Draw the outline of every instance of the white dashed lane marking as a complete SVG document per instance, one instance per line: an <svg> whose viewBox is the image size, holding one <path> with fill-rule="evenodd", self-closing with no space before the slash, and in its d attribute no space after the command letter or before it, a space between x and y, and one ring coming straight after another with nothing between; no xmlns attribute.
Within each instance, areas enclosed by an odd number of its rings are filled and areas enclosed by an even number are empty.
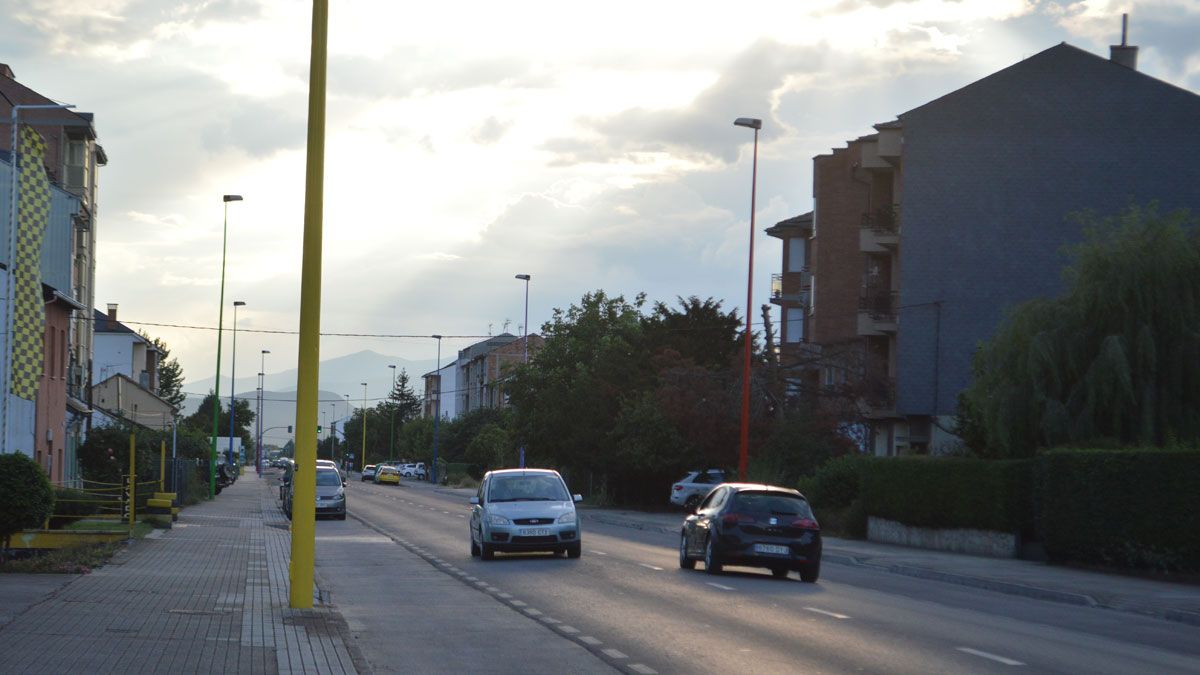
<svg viewBox="0 0 1200 675"><path fill-rule="evenodd" d="M604 552L596 550L590 550L589 552L596 555L600 555L603 556L608 554Z"/></svg>
<svg viewBox="0 0 1200 675"><path fill-rule="evenodd" d="M628 656L616 649L609 648L601 650L605 655L611 658L616 659L624 659Z"/></svg>
<svg viewBox="0 0 1200 675"><path fill-rule="evenodd" d="M664 568L644 563L639 563L639 565L645 568L657 571L662 571Z"/></svg>
<svg viewBox="0 0 1200 675"><path fill-rule="evenodd" d="M805 610L808 611L824 615L837 619L847 619L852 618L847 615L837 613L813 607L804 607Z"/></svg>
<svg viewBox="0 0 1200 675"><path fill-rule="evenodd" d="M735 589L728 586L713 582L707 582L707 584L713 587L723 590L729 591L733 591Z"/></svg>
<svg viewBox="0 0 1200 675"><path fill-rule="evenodd" d="M600 640L591 636L582 636L578 639L582 642L591 646L597 646L604 643Z"/></svg>
<svg viewBox="0 0 1200 675"><path fill-rule="evenodd" d="M956 650L969 654L994 661L1011 666L1022 666L1026 664L1016 660L967 647L957 647Z"/></svg>
<svg viewBox="0 0 1200 675"><path fill-rule="evenodd" d="M557 629L565 633L571 634L575 634L579 633L579 630L571 626L565 624L557 625Z"/></svg>
<svg viewBox="0 0 1200 675"><path fill-rule="evenodd" d="M642 675L657 675L657 671L645 665L641 664L629 664L629 669Z"/></svg>

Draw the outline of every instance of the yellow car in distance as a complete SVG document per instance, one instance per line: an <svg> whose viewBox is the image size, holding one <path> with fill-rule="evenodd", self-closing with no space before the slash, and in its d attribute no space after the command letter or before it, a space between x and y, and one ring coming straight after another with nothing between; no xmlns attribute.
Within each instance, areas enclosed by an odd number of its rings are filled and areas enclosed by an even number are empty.
<svg viewBox="0 0 1200 675"><path fill-rule="evenodd" d="M378 484L389 483L399 485L401 478L399 470L392 466L380 466L376 471L373 481Z"/></svg>

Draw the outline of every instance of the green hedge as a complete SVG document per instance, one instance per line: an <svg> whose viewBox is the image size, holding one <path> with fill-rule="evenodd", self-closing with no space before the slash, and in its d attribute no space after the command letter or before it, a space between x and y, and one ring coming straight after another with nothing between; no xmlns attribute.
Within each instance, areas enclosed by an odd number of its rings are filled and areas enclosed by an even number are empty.
<svg viewBox="0 0 1200 675"><path fill-rule="evenodd" d="M1200 450L1172 450L1148 449L1104 450L1059 449L1046 452L1039 459L1040 529L1047 554L1054 560L1168 571L1194 571L1200 569Z"/></svg>
<svg viewBox="0 0 1200 675"><path fill-rule="evenodd" d="M900 457L866 462L862 468L860 490L866 514L915 526L937 528L966 528L1010 532L1031 532L1033 522L1032 475L1033 464L1031 460L1002 461L958 458Z"/></svg>

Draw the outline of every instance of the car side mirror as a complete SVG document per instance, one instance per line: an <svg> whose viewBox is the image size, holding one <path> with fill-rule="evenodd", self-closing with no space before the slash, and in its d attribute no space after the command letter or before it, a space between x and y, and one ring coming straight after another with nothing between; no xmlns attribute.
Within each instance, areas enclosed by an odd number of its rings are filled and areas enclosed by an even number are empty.
<svg viewBox="0 0 1200 675"><path fill-rule="evenodd" d="M583 498L581 494L575 494L572 496L573 502L577 503L582 502Z"/></svg>
<svg viewBox="0 0 1200 675"><path fill-rule="evenodd" d="M473 496L469 498L469 503L472 505L479 505L480 501L478 497L477 496Z"/></svg>
<svg viewBox="0 0 1200 675"><path fill-rule="evenodd" d="M344 487L348 485L347 481L343 479L342 482L342 486Z"/></svg>

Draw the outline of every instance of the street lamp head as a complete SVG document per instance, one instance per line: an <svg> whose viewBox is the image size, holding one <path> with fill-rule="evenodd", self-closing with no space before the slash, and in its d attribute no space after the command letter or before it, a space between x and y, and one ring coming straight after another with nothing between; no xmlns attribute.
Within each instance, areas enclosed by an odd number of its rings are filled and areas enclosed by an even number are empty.
<svg viewBox="0 0 1200 675"><path fill-rule="evenodd" d="M741 117L734 120L734 125L744 127L751 128L757 130L761 129L763 120L755 118L749 118Z"/></svg>
<svg viewBox="0 0 1200 675"><path fill-rule="evenodd" d="M431 338L439 340L440 340L444 337L442 335L438 335L434 334L436 335L431 335Z"/></svg>
<svg viewBox="0 0 1200 675"><path fill-rule="evenodd" d="M272 352L269 350L261 350L261 353L264 354L269 354Z"/></svg>
<svg viewBox="0 0 1200 675"><path fill-rule="evenodd" d="M395 365L388 365L388 368L395 370L398 367Z"/></svg>
<svg viewBox="0 0 1200 675"><path fill-rule="evenodd" d="M516 274L515 278L520 280L529 281L532 277L528 274Z"/></svg>
<svg viewBox="0 0 1200 675"><path fill-rule="evenodd" d="M233 305L236 307L244 306L247 304L243 301L234 301Z"/></svg>
<svg viewBox="0 0 1200 675"><path fill-rule="evenodd" d="M243 197L240 195L223 195L223 201L227 203L235 201L242 201Z"/></svg>

